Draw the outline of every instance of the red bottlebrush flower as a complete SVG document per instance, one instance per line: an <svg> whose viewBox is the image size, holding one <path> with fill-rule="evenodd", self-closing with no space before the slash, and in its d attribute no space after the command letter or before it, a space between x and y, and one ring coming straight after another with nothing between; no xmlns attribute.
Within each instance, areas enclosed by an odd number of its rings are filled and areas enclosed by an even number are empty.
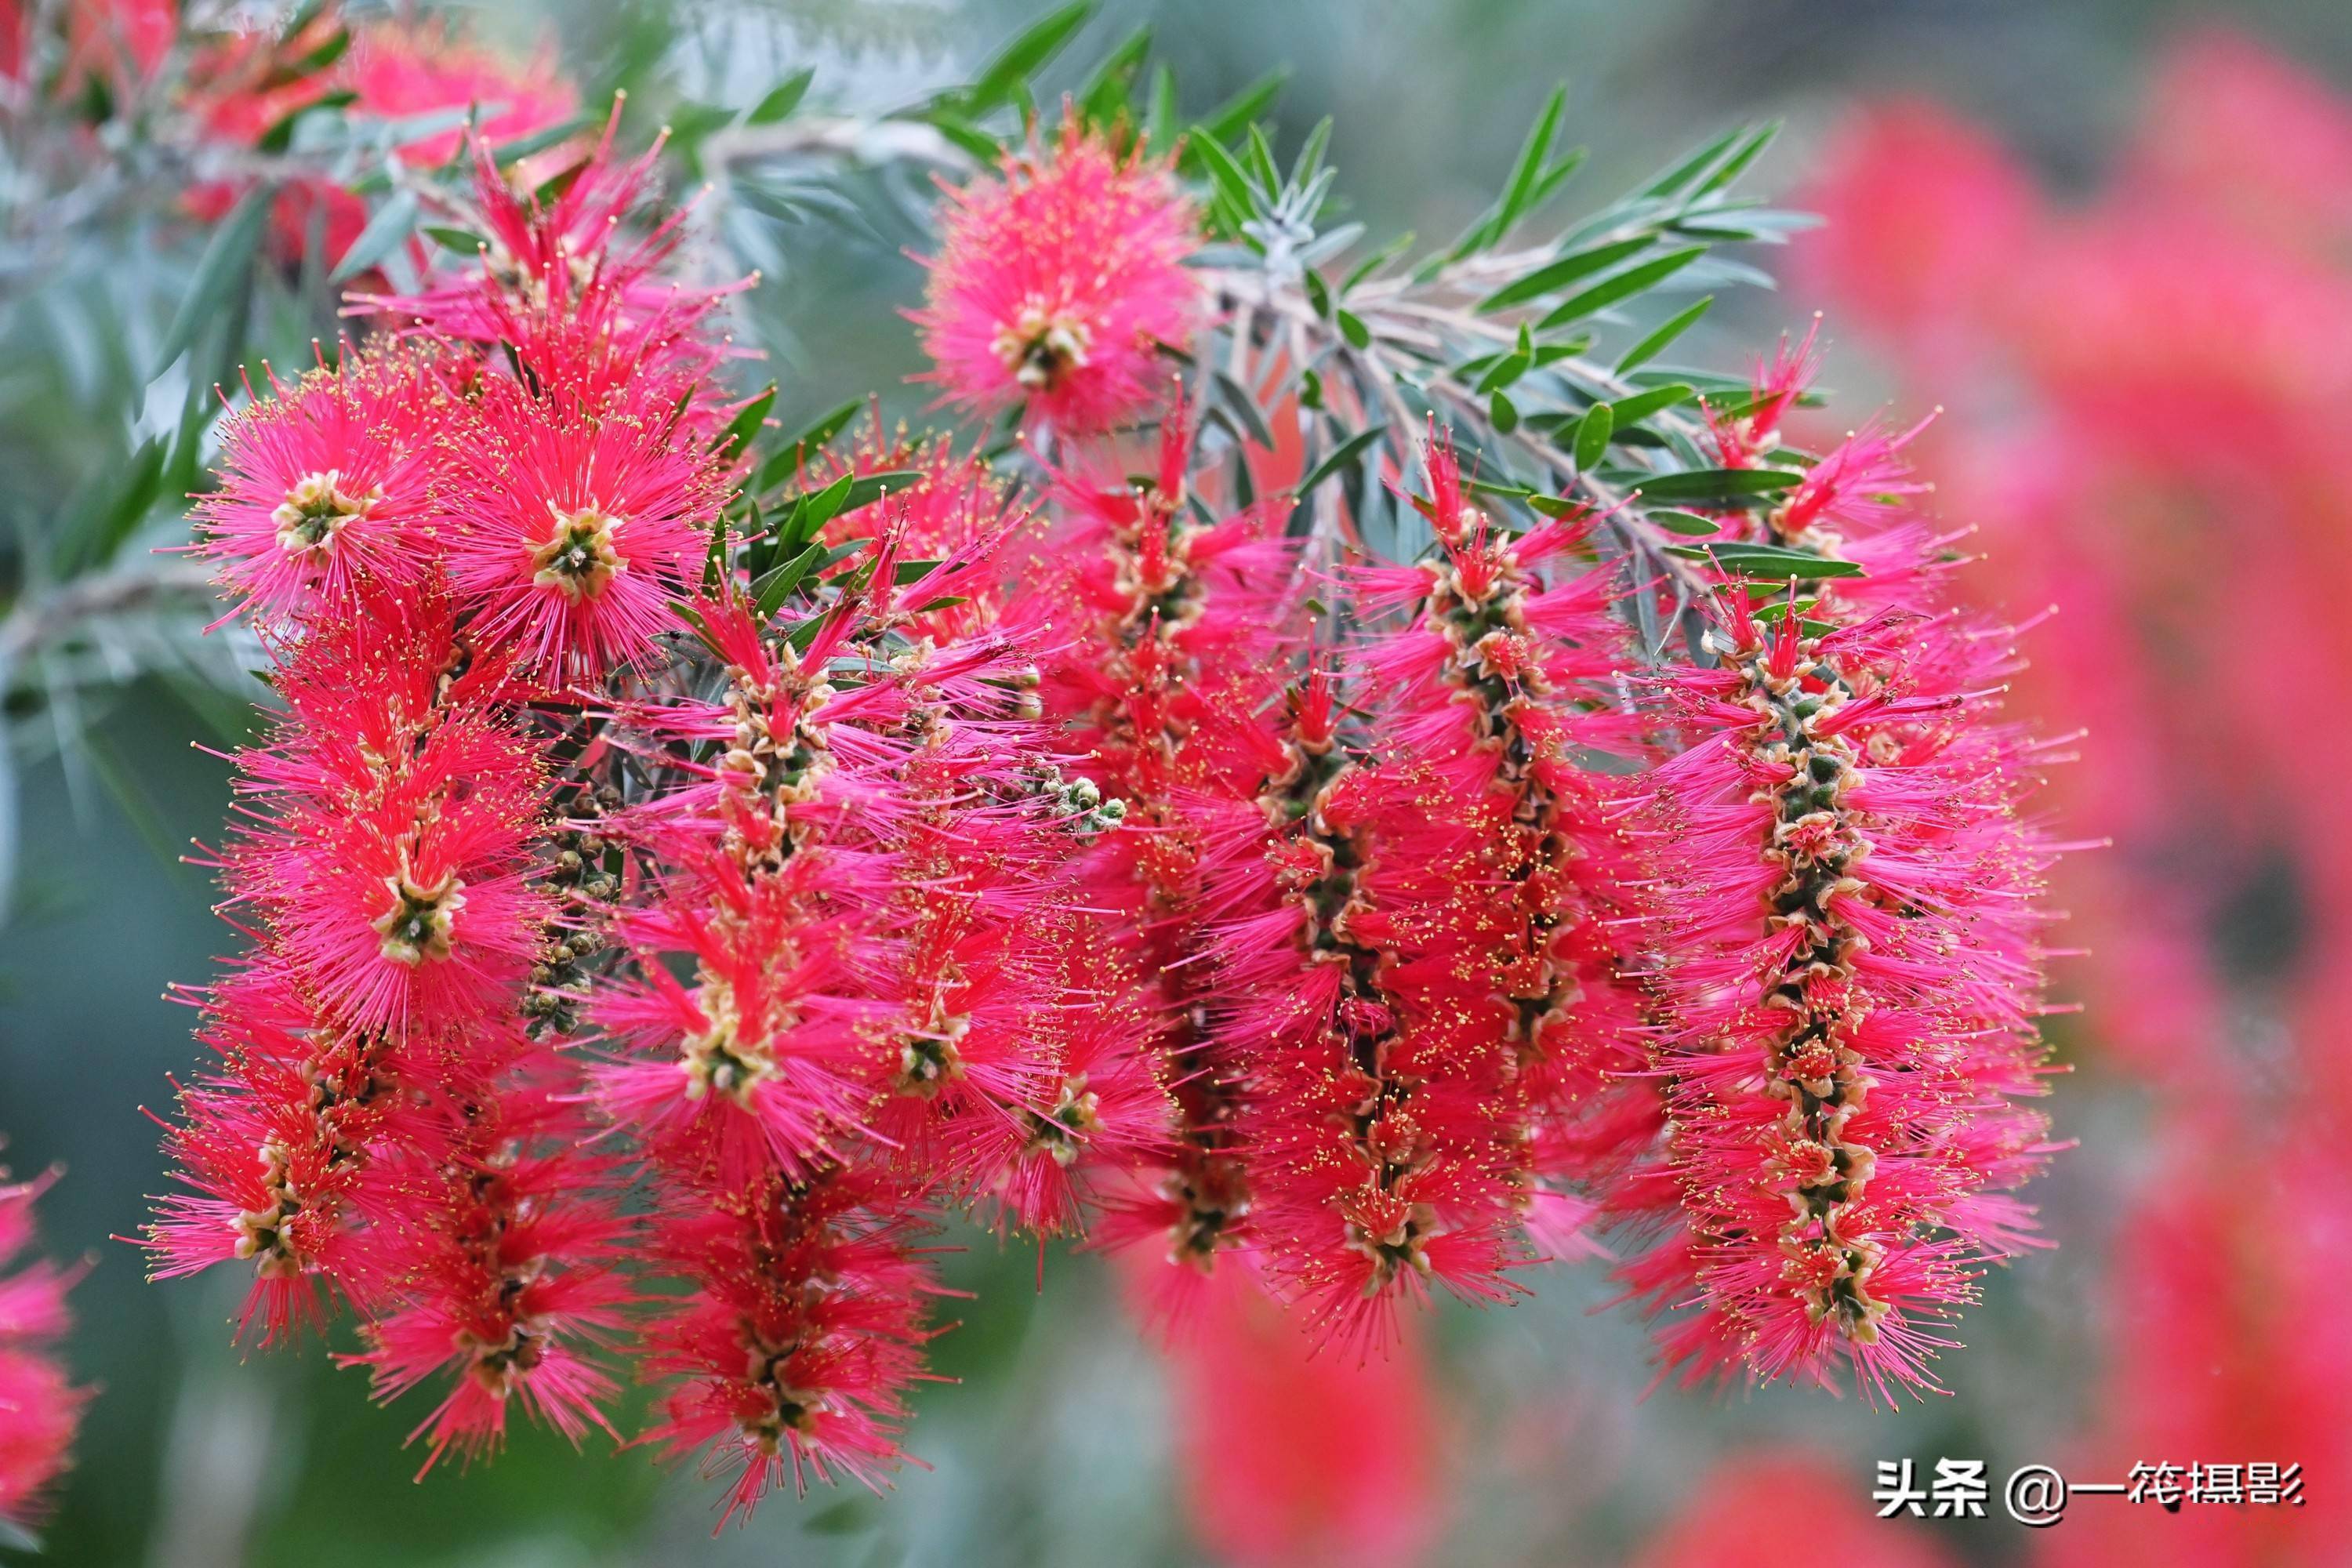
<svg viewBox="0 0 2352 1568"><path fill-rule="evenodd" d="M737 1474L719 1524L751 1509L787 1479L801 1492L811 1477L829 1484L845 1475L875 1489L897 1462L907 1391L922 1373L927 1300L936 1289L927 1258L916 1247L906 1193L871 1173L828 1166L798 1182L773 1175L709 1194L708 1206L656 1219L659 1252L697 1287L647 1328L646 1373L676 1380L658 1425L641 1437L674 1458L706 1449L706 1470Z"/></svg>
<svg viewBox="0 0 2352 1568"><path fill-rule="evenodd" d="M1089 755L1081 764L1122 822L1082 868L1095 901L1126 911L1137 932L1127 965L1150 976L1139 1001L1153 1016L1143 1024L1178 1121L1160 1169L1143 1173L1141 1189L1114 1200L1106 1241L1156 1243L1182 1271L1162 1281L1171 1312L1219 1254L1244 1245L1249 1200L1234 1136L1239 1068L1206 1007L1213 984L1202 951L1202 866L1212 817L1257 810L1254 798L1266 765L1249 724L1230 721L1273 697L1299 608L1295 548L1276 533L1273 508L1250 508L1219 521L1194 509L1185 478L1192 437L1177 403L1161 422L1156 471L1149 485L1056 476L1066 518L1024 575L1045 623L1062 634L1042 665L1041 705Z"/></svg>
<svg viewBox="0 0 2352 1568"><path fill-rule="evenodd" d="M1517 1016L1507 1030L1517 1089L1528 1107L1532 1173L1549 1183L1528 1214L1530 1233L1555 1256L1589 1251L1575 1227L1586 1206L1558 1184L1587 1184L1649 1131L1638 1115L1630 1122L1600 1091L1645 1062L1647 1017L1625 931L1639 858L1620 818L1616 783L1590 759L1632 750L1628 721L1614 703L1611 682L1627 653L1624 626L1611 614L1620 590L1610 568L1564 569L1585 542L1591 520L1572 513L1511 539L1469 502L1450 438L1426 448L1430 498L1411 498L1440 540L1441 554L1421 565L1360 571L1359 600L1370 609L1403 602L1412 618L1370 638L1359 654L1363 689L1381 694L1373 725L1387 751L1439 778L1456 799L1451 814L1478 837L1486 886L1468 888L1453 937L1470 962L1483 963ZM1785 353L1773 374L1790 378ZM1778 417L1759 400L1759 420Z"/></svg>
<svg viewBox="0 0 2352 1568"><path fill-rule="evenodd" d="M246 754L240 787L250 819L224 861L234 900L259 912L267 942L341 1029L373 1030L457 1024L505 1002L532 958L544 910L525 879L541 807L541 762L502 708L498 659L475 658L457 635L446 602L429 595L367 593L281 655L278 688L290 710L267 747Z"/></svg>
<svg viewBox="0 0 2352 1568"><path fill-rule="evenodd" d="M1670 678L1692 745L1651 775L1662 861L1661 989L1674 1009L1668 1157L1686 1234L1630 1266L1626 1277L1654 1310L1698 1309L1665 1331L1665 1358L1696 1377L1743 1369L1759 1377L1833 1376L1841 1363L1876 1399L1935 1384L1929 1366L1952 1309L1970 1299L1977 1265L2031 1246L2030 1212L2002 1194L2033 1173L2045 1152L2042 1119L2016 1102L2039 1092L2040 916L2029 901L2053 855L2017 814L2036 766L2035 748L1997 720L1998 680L2010 658L2006 633L1937 615L1882 613L1812 637L1791 614L1766 633L1734 602L1733 625L1717 637L1721 665Z"/></svg>
<svg viewBox="0 0 2352 1568"><path fill-rule="evenodd" d="M37 1262L0 1277L0 1524L28 1525L39 1516L47 1489L68 1463L70 1449L89 1390L74 1388L50 1348L68 1326L64 1299L77 1273ZM9 1267L34 1238L31 1207L48 1182L0 1185L0 1268Z"/></svg>
<svg viewBox="0 0 2352 1568"><path fill-rule="evenodd" d="M903 753L853 730L852 720L878 702L877 688L836 689L827 666L860 606L845 605L803 654L757 623L747 607L735 599L703 602L697 613L731 666L722 701L675 703L642 715L652 735L724 744L692 784L612 824L617 837L640 845L662 865L649 901L622 912L616 933L635 956L635 979L604 989L591 1012L633 1052L596 1069L607 1112L639 1133L657 1154L688 1168L714 1158L731 1184L776 1169L798 1180L826 1161L832 1134L857 1124L878 1055L866 1036L891 1014L863 989L849 960L856 936L877 947L891 935L878 912L887 902L894 860L866 808L888 809L887 784L874 764ZM661 954L690 957L696 980L691 991L671 973Z"/></svg>
<svg viewBox="0 0 2352 1568"><path fill-rule="evenodd" d="M2352 112L2335 86L2302 61L2292 60L2246 36L2221 26L2192 27L2164 50L2130 149L2126 185L2132 195L2190 203L2283 247L2330 257L2352 229Z"/></svg>
<svg viewBox="0 0 2352 1568"><path fill-rule="evenodd" d="M451 584L475 616L475 636L514 651L525 670L550 683L585 679L653 656L655 636L676 626L668 606L699 574L722 497L720 469L696 432L677 426L657 385L595 405L533 396L515 384L496 383L485 391L479 421L452 455L455 486L445 526Z"/></svg>
<svg viewBox="0 0 2352 1568"><path fill-rule="evenodd" d="M2319 1483L2352 1463L2352 1438L2342 1415L2352 1404L2352 1331L2336 1307L2352 1287L2352 1239L2337 1196L2351 1179L2337 1119L2299 1089L2275 1103L2240 1090L2259 1075L2210 1078L2174 1102L2154 1131L2153 1147L2171 1178L2126 1216L2099 1319L2112 1335L2092 1431L2063 1462L2067 1475L2126 1480L2136 1465L2177 1464L2176 1484L2190 1485L2189 1465L2215 1489L2179 1509L2147 1505L2089 1511L2032 1557L2038 1568L2081 1568L2145 1557L2196 1568L2331 1564L2352 1553L2352 1501ZM2247 1464L2300 1468L2307 1487L2293 1505L2229 1506L2230 1493L2246 1499ZM2251 1167L2235 1154L2259 1137L2266 1157ZM2194 1368L2193 1376L2148 1376L2148 1367Z"/></svg>
<svg viewBox="0 0 2352 1568"><path fill-rule="evenodd" d="M432 1123L401 1090L429 1079L429 1050L413 1050L380 1031L349 1031L320 1016L289 969L265 955L248 963L205 994L203 1039L222 1058L218 1069L180 1093L184 1121L170 1130L165 1143L189 1192L164 1197L147 1233L153 1279L177 1278L232 1261L250 1264L254 1273L239 1335L259 1319L265 1345L321 1321L323 1287L362 1304L377 1299L383 1285L375 1258L355 1237L369 1217L385 1212L388 1168L378 1156L405 1142L431 1136Z"/></svg>
<svg viewBox="0 0 2352 1568"><path fill-rule="evenodd" d="M1282 1291L1301 1300L1318 1332L1357 1342L1391 1340L1395 1302L1436 1280L1471 1300L1507 1300L1527 1159L1525 1096L1512 1071L1507 1035L1513 1011L1475 937L1478 908L1493 896L1478 833L1460 821L1444 782L1406 762L1382 767L1350 755L1331 727L1328 691L1318 676L1295 709L1283 746L1288 763L1265 784L1257 858L1221 852L1210 907L1234 911L1209 928L1219 967L1212 1019L1229 1038L1248 1086L1239 1140L1251 1189L1251 1227L1265 1267Z"/></svg>
<svg viewBox="0 0 2352 1568"><path fill-rule="evenodd" d="M757 279L692 289L660 273L679 241L687 212L674 209L647 232L633 237L624 224L646 203L660 154L660 142L635 160L619 161L612 149L622 104L617 98L600 141L569 173L562 192L544 202L527 185L519 190L495 163L488 141L474 141L475 208L485 243L478 261L430 275L413 296L354 292L349 310L381 314L399 331L436 342L510 346L518 368L536 389L567 395L593 407L619 395L668 410L692 390L683 418L707 436L715 428L709 386L697 384L719 363L724 349L708 334L709 317L721 300Z"/></svg>
<svg viewBox="0 0 2352 1568"><path fill-rule="evenodd" d="M431 1438L424 1473L453 1446L469 1458L500 1445L510 1403L578 1443L590 1425L612 1431L598 1405L615 1391L610 1377L581 1351L619 1327L630 1289L615 1271L619 1240L626 1227L605 1192L614 1162L583 1148L589 1131L552 1060L524 1061L493 1081L458 1088L466 1101L463 1123L436 1159L410 1162L394 1178L394 1204L405 1223L382 1245L398 1303L362 1326L365 1352L343 1360L372 1368L377 1397L390 1401L439 1373L450 1374L449 1391L413 1436ZM505 1054L524 1058L528 1049L518 1036Z"/></svg>
<svg viewBox="0 0 2352 1568"><path fill-rule="evenodd" d="M1176 186L1168 160L1146 157L1140 146L1123 153L1072 114L1055 145L1006 155L999 173L950 192L938 254L929 260L925 309L913 314L935 368L921 377L939 385L944 399L982 412L1024 404L1032 416L1076 433L1102 430L1148 405L1155 390L1154 342L1186 342L1201 287L1183 263L1199 243L1195 213Z"/></svg>
<svg viewBox="0 0 2352 1568"><path fill-rule="evenodd" d="M333 74L333 85L356 93L352 110L381 120L396 121L478 106L483 112L474 132L492 144L511 142L562 123L578 111L577 92L562 75L555 49L545 46L527 60L512 59L445 24L384 22L359 26ZM460 126L447 125L430 135L400 144L394 155L411 167L438 167L458 155L466 132Z"/></svg>
<svg viewBox="0 0 2352 1568"><path fill-rule="evenodd" d="M344 605L362 579L383 588L411 588L425 579L437 552L434 526L439 485L434 441L469 418L465 405L448 395L428 359L398 351L342 356L286 386L270 378L271 395L232 416L223 426L222 487L195 502L204 555L220 563L220 580L257 616L278 617L325 605Z"/></svg>

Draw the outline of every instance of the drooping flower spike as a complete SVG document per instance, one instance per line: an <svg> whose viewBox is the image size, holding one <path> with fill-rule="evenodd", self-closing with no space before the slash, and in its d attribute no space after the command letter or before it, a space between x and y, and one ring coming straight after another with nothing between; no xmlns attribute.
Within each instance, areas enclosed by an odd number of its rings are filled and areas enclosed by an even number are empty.
<svg viewBox="0 0 2352 1568"><path fill-rule="evenodd" d="M1625 1274L1655 1311L1681 1314L1664 1330L1666 1360L1692 1375L1835 1377L1843 1367L1874 1399L1936 1385L1930 1364L1981 1266L2032 1245L2030 1213L2006 1195L2046 1154L2042 1118L2024 1103L2042 1092L2042 1050L2034 1031L2043 919L2031 900L2053 855L2020 810L2039 763L2034 744L1997 719L1999 682L2012 658L2003 627L1969 625L1949 612L1878 612L1815 634L1793 613L1762 627L1736 594L1714 643L1721 663L1666 678L1693 745L1654 770L1647 832L1678 847L1661 886L1661 989L1673 1011L1667 1154L1681 1214L1657 1219L1666 1239Z"/></svg>

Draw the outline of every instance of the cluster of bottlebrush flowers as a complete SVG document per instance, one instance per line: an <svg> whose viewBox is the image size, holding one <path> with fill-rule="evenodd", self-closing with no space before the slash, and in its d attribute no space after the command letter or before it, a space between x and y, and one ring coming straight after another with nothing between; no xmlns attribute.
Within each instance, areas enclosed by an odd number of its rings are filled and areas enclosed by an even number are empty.
<svg viewBox="0 0 2352 1568"><path fill-rule="evenodd" d="M956 440L869 430L845 453L817 438L757 457L767 398L730 402L719 289L676 279L677 216L650 214L652 163L595 153L537 196L479 159L479 256L402 297L355 297L378 331L235 415L198 545L272 648L279 715L238 764L237 823L215 856L246 951L194 1003L215 1062L184 1090L169 1139L184 1180L149 1235L157 1273L248 1269L248 1323L274 1341L347 1309L381 1395L429 1387L428 1458L496 1445L514 1407L573 1436L604 1425L625 1372L662 1387L646 1442L731 1476L730 1515L786 1480L881 1478L894 1464L934 1322L933 1232L945 1216L1142 1251L1179 1325L1213 1274L1291 1309L1302 1334L1371 1354L1432 1287L1494 1304L1522 1293L1532 1265L1630 1239L1629 1289L1664 1317L1664 1355L1701 1374L1853 1376L1874 1394L1932 1385L1928 1359L1983 1263L2026 1244L2030 1215L2007 1194L2038 1162L2039 876L2050 852L2021 812L2041 753L1998 716L2011 635L1949 602L1950 540L1906 509L1899 437L1869 428L1810 466L1770 507L1724 511L1712 547L1810 562L1810 588L1756 596L1717 557L1674 558L1702 633L1684 658L1639 654L1630 606L1664 588L1601 546L1612 515L1563 497L1524 521L1436 422L1389 475L1432 542L1412 560L1335 559L1197 458L1202 388L1170 367L1216 310L1199 275L1202 217L1166 156L1071 117L950 200L919 322L946 402L1018 416L1024 442L1002 470ZM1709 425L1722 470L1791 462L1778 426L1811 370L1794 350Z"/></svg>

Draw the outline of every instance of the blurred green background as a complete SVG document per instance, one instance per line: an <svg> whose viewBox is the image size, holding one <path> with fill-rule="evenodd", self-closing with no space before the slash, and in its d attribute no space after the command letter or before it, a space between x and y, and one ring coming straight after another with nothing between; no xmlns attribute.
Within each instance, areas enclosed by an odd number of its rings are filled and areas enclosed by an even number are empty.
<svg viewBox="0 0 2352 1568"><path fill-rule="evenodd" d="M1168 1391L1098 1260L1056 1251L1041 1297L1030 1253L974 1236L947 1272L980 1298L938 1347L943 1382L921 1395L911 1450L927 1463L880 1501L845 1491L778 1501L713 1542L709 1485L634 1455L576 1461L557 1438L525 1429L496 1465L413 1482L402 1442L425 1404L378 1411L317 1344L243 1363L227 1340L236 1280L145 1287L128 1234L163 1180L153 1126L138 1113L194 1061L187 1012L163 997L167 982L204 980L230 934L210 916L207 878L174 857L222 823L227 769L190 743L222 744L243 719L163 656L133 648L72 690L85 713L13 715L15 881L0 930L0 1121L17 1173L68 1167L42 1208L51 1249L99 1259L76 1295L75 1372L102 1386L47 1540L59 1564L251 1564L1068 1563L1197 1562L1171 1461ZM1345 198L1373 230L1449 234L1477 212L1552 82L1570 84L1569 136L1594 153L1577 185L1598 200L1730 121L1779 115L1790 130L1749 183L1769 193L1797 182L1840 108L1857 93L1926 90L1996 126L2063 190L2098 176L2155 48L2183 25L2224 20L2340 81L2352 80L2352 13L2338 0L2213 5L1992 0L1829 5L1796 0L1114 0L1055 68L1075 82L1093 55L1147 20L1196 111L1279 64L1291 72L1276 112L1286 146L1328 113ZM1679 1507L1714 1453L1783 1436L1844 1456L1843 1484L1864 1496L1874 1456L1983 1453L2000 1471L2048 1451L2081 1423L2104 1348L2089 1298L2135 1164L2140 1103L2094 1064L2060 1088L2060 1129L2084 1144L2035 1190L2059 1248L1997 1277L1948 1368L1957 1396L1893 1416L1800 1391L1727 1399L1664 1391L1641 1402L1650 1372L1637 1325L1593 1309L1609 1292L1594 1269L1549 1269L1534 1301L1504 1313L1441 1309L1435 1354L1452 1445L1445 1563L1615 1562ZM478 31L521 50L550 41L592 105L613 88L742 106L802 65L840 105L879 108L970 71L1039 6L1003 0L782 0L772 5L510 2L472 10ZM148 408L141 374L196 248L184 225L121 232L37 295L12 296L0 333L0 579L11 579L66 499L125 457L131 431L173 419L176 394ZM917 290L912 226L777 221L738 208L741 249L773 253L742 324L769 354L785 424L868 386L911 413L912 335L895 313ZM1818 301L1751 291L1717 312L1694 355L1731 367ZM1887 385L1863 359L1833 350L1828 379L1849 408L1871 407ZM1947 1532L1963 1560L2006 1561L2022 1532L1984 1524Z"/></svg>

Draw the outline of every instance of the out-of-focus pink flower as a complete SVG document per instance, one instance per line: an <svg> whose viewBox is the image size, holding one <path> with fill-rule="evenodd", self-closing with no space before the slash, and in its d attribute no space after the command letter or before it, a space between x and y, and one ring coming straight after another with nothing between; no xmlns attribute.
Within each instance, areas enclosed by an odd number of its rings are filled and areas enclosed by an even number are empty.
<svg viewBox="0 0 2352 1568"><path fill-rule="evenodd" d="M2168 1115L2152 1149L2165 1182L2130 1216L2122 1233L2117 1269L2107 1285L2105 1400L2096 1431L2063 1465L2070 1479L2126 1482L2135 1465L2175 1465L2174 1482L2189 1485L2189 1468L2217 1466L2302 1466L2302 1503L2185 1501L2173 1512L2153 1501L2074 1506L2062 1527L2048 1532L2034 1561L2053 1568L2082 1568L2144 1559L2192 1568L2320 1568L2352 1560L2352 1501L2327 1481L2352 1472L2352 1322L2340 1309L2352 1286L2352 1223L2340 1198L2352 1185L2340 1125L2329 1113L2275 1115L2242 1094L2221 1093ZM2239 1157L2252 1139L2262 1145L2259 1160Z"/></svg>
<svg viewBox="0 0 2352 1568"><path fill-rule="evenodd" d="M1824 1563L1867 1563L1872 1568L1955 1568L1956 1560L1921 1529L1899 1521L1880 1521L1868 1501L1868 1475L1856 1463L1830 1454L1773 1450L1728 1457L1695 1486L1678 1515L1645 1544L1633 1561L1640 1568L1817 1568Z"/></svg>
<svg viewBox="0 0 2352 1568"><path fill-rule="evenodd" d="M1854 117L1830 144L1821 169L1796 200L1828 221L1802 238L1801 263L1840 315L1901 344L1930 382L1978 362L1982 315L1997 296L2018 289L2019 255L2038 222L2040 201L2026 174L1982 130L1928 100L1895 100L1875 104Z"/></svg>
<svg viewBox="0 0 2352 1568"><path fill-rule="evenodd" d="M1182 263L1198 243L1195 212L1175 184L1169 163L1135 149L1123 153L1071 117L1054 145L1006 155L1000 171L950 193L938 253L928 264L927 305L914 315L935 368L920 378L939 384L944 399L982 412L1023 403L1034 416L1077 433L1100 430L1143 408L1156 393L1155 342L1181 345L1188 340L1200 284Z"/></svg>
<svg viewBox="0 0 2352 1568"><path fill-rule="evenodd" d="M518 139L559 124L577 112L577 93L562 74L551 38L528 59L518 60L483 45L448 26L409 22L383 22L359 26L335 72L335 85L357 93L351 110L381 119L402 121L468 107L480 111L475 132L493 144ZM459 153L466 129L455 124L398 146L393 154L403 163L424 167L446 163Z"/></svg>
<svg viewBox="0 0 2352 1568"><path fill-rule="evenodd" d="M1410 1323L1386 1355L1366 1358L1317 1346L1276 1306L1246 1266L1223 1268L1202 1288L1196 1310L1167 1351L1190 1523L1208 1552L1234 1568L1397 1568L1423 1560L1444 1527L1449 1418L1432 1386L1421 1324Z"/></svg>
<svg viewBox="0 0 2352 1568"><path fill-rule="evenodd" d="M65 1468L89 1390L72 1387L52 1348L68 1326L63 1299L76 1274L39 1261L0 1276L0 1523L29 1524L38 1514L49 1486ZM0 1186L0 1268L9 1268L34 1239L31 1206L47 1182Z"/></svg>
<svg viewBox="0 0 2352 1568"><path fill-rule="evenodd" d="M180 21L178 0L69 0L65 6L67 57L58 90L69 98L95 79L119 98L125 98L154 75L178 36Z"/></svg>
<svg viewBox="0 0 2352 1568"><path fill-rule="evenodd" d="M2129 149L2125 176L2128 188L2155 201L2191 204L2283 248L2325 257L2341 255L2340 246L2352 236L2352 105L2326 80L2242 34L2220 27L2201 27L2175 39L2160 59Z"/></svg>
<svg viewBox="0 0 2352 1568"><path fill-rule="evenodd" d="M329 68L301 74L291 68L331 45L344 21L331 7L292 37L258 30L233 36L199 53L189 67L188 103L209 141L251 148L289 116L334 94L349 93L348 113L385 121L409 121L478 108L478 133L496 142L515 140L559 124L576 112L576 95L549 47L524 62L510 58L446 26L383 21L351 28L351 43ZM346 253L366 224L367 208L358 196L328 180L299 180L280 192L273 215L274 246L289 261L302 256L317 226L330 264ZM419 167L445 163L459 152L466 128L453 122L396 145L390 155L398 163ZM213 181L190 191L189 206L201 218L216 219L246 187L239 181Z"/></svg>

